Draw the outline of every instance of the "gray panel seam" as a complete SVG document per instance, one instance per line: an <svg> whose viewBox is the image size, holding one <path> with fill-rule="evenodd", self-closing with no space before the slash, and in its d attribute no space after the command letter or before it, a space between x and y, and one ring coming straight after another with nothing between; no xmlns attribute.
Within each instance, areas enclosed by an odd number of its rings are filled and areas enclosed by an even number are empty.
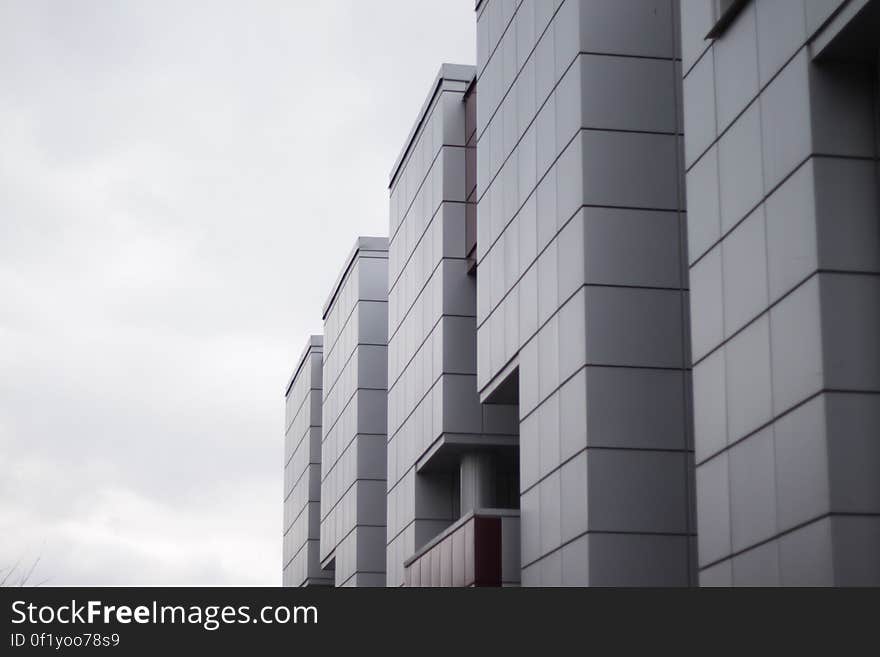
<svg viewBox="0 0 880 657"><path fill-rule="evenodd" d="M804 43L798 48L766 82L762 84L758 81L758 88L756 93L744 107L744 108L731 118L727 126L719 132L717 122L717 106L715 119L716 123L716 134L707 147L698 154L689 166L685 163L685 173L689 172L720 140L733 126L738 120L743 115L758 101L763 93L788 66L798 55L803 50L808 48L808 44ZM717 78L715 74L715 63L713 58L713 78L716 82L713 86L713 101L717 83ZM708 50L714 48L714 41ZM686 74L683 79L687 78Z"/></svg>
<svg viewBox="0 0 880 657"><path fill-rule="evenodd" d="M476 374L459 373L451 372L441 372L438 375L427 389L416 402L413 407L406 414L401 423L395 426L393 432L388 436L387 443L390 443L401 431L409 419L423 403L427 397L440 381L443 377L451 377L455 376L476 378ZM441 429L439 433L448 433ZM473 433L483 433L483 430Z"/></svg>
<svg viewBox="0 0 880 657"><path fill-rule="evenodd" d="M388 288L389 296L403 276L417 249L424 239L433 224L443 209L444 204L453 204L465 206L469 204L467 200L441 199L433 210L425 225L424 229L419 233L415 242L402 265L390 283ZM458 259L466 259L466 256L441 255L441 258ZM401 228L407 219L414 219L414 217L406 217L401 223ZM391 246L389 246L389 254L391 250Z"/></svg>
<svg viewBox="0 0 880 657"><path fill-rule="evenodd" d="M678 449L672 448L659 448L637 447L622 446L592 445L588 445L585 447L581 448L572 455L560 460L559 465L537 479L526 487L520 489L520 497L536 488L540 484L555 474L561 471L562 467L573 461L583 453L587 455L593 451L631 452L671 454L684 455L693 454L693 450L687 447Z"/></svg>
<svg viewBox="0 0 880 657"><path fill-rule="evenodd" d="M809 273L788 290L770 303L728 336L716 344L707 352L692 362L692 367L696 367L754 324L769 314L772 309L779 305L787 298L799 290L814 277L831 275L875 278L880 276L880 272L858 271L818 268Z"/></svg>
<svg viewBox="0 0 880 657"><path fill-rule="evenodd" d="M768 191L762 195L761 199L752 206L725 231L702 252L688 265L691 269L702 260L715 248L720 244L761 206L804 166L812 160L821 159L829 159L855 161L876 162L876 158L865 156L844 155L815 152L811 152L799 162L777 183ZM718 176L720 190L720 170Z"/></svg>
<svg viewBox="0 0 880 657"><path fill-rule="evenodd" d="M442 313L430 328L426 336L422 338L419 344L414 351L412 356L407 361L400 370L400 373L389 383L388 392L391 392L425 346L428 341L441 322L446 318L469 319L473 319L476 328L476 318L472 315L450 314ZM446 372L445 370L440 373L463 374L476 375L476 372Z"/></svg>
<svg viewBox="0 0 880 657"><path fill-rule="evenodd" d="M324 403L327 400L339 381L353 357L362 346L371 347L387 348L387 343L357 342L354 348L347 356L345 361L340 367L339 372L333 381L329 388L322 389L328 394L322 396L322 412ZM338 418L338 417L334 419L334 423ZM357 389L361 389L359 385Z"/></svg>
<svg viewBox="0 0 880 657"><path fill-rule="evenodd" d="M839 394L880 395L880 390L861 389L851 389L823 387L781 411L772 418L746 434L728 443L723 448L712 453L696 463L696 467L700 467L712 460L728 452L734 447L771 426L784 417L794 412L806 404L823 395Z"/></svg>
<svg viewBox="0 0 880 657"><path fill-rule="evenodd" d="M320 467L321 465L320 461L316 462L309 462L306 467L298 476L296 480L288 491L284 501L287 502L288 499L302 479L309 471L311 466L316 465ZM318 497L315 501L310 499L306 501L313 502L320 502L320 492Z"/></svg>
<svg viewBox="0 0 880 657"><path fill-rule="evenodd" d="M291 450L291 456L287 460L285 464L289 461L305 439L306 435L309 434L311 429L318 428L320 429L323 426L320 424L310 424L305 427L305 429L296 439L296 444ZM285 438L288 438L288 433L290 430L289 426L288 429L285 433Z"/></svg>
<svg viewBox="0 0 880 657"><path fill-rule="evenodd" d="M479 301L477 311L478 329L483 326L498 309L502 303L520 283L532 268L537 266L538 260L558 239L567 226L585 209L594 208L620 210L636 210L650 212L666 212L678 214L680 219L682 212L675 210L662 210L639 208L628 208L613 206L581 205L562 225L543 247L537 250L535 257L504 293L500 296L499 301L480 322L479 317ZM579 292L582 287L599 287L688 292L690 287L677 287L585 282L579 285L575 292L561 302L559 308ZM545 322L539 323L538 331L557 313L553 312ZM524 345L526 341L521 337L520 342ZM681 271L678 276L681 278Z"/></svg>
<svg viewBox="0 0 880 657"><path fill-rule="evenodd" d="M459 262L463 262L467 263L467 257L451 257L443 256L435 265L424 282L419 289L411 304L409 304L399 322L397 322L393 332L388 339L389 344L401 329L403 324L408 317L418 301L429 285L431 280L437 272L443 266L444 261ZM466 315L441 312L441 316L475 317L475 315Z"/></svg>
<svg viewBox="0 0 880 657"><path fill-rule="evenodd" d="M343 500L350 491L360 482L386 482L386 479L377 478L359 477L354 480L338 497L335 503L330 507L326 509L322 509L322 514L319 521L323 524L329 515ZM360 526L386 526L384 525L370 525L368 524L355 522L355 527ZM347 534L335 544L337 545L347 536ZM386 497L383 494L383 499Z"/></svg>
<svg viewBox="0 0 880 657"><path fill-rule="evenodd" d="M690 370L690 368L669 367L657 366L631 365L608 364L602 363L587 362L578 366L576 370L561 380L559 384L553 387L544 397L540 398L536 405L526 413L520 416L520 423L534 413L546 401L555 394L561 390L561 388L575 377L583 370L590 368L625 369L668 372L682 372L685 376Z"/></svg>
<svg viewBox="0 0 880 657"><path fill-rule="evenodd" d="M559 545L528 562L521 563L520 569L523 570L539 562L545 558L557 552L561 552L563 548L586 536L597 535L642 536L680 538L689 538L697 535L695 533L687 532L668 532L646 531L599 530L591 529L581 533L574 537L564 541Z"/></svg>
<svg viewBox="0 0 880 657"><path fill-rule="evenodd" d="M390 547L399 538L405 533L408 528L412 526L417 522L448 522L450 525L460 519L458 518L440 518L420 517L416 517L406 522L402 530L397 532L394 536L387 540L386 544L386 548ZM427 543L436 538L436 534L432 539L428 539ZM418 551L419 547L415 549Z"/></svg>
<svg viewBox="0 0 880 657"><path fill-rule="evenodd" d="M388 303L387 296L383 299L356 299L340 326L338 331L329 347L323 354L322 363L326 363L339 340L345 328L348 324L355 311L361 303L370 304ZM322 389L326 388L325 382L322 381Z"/></svg>
<svg viewBox="0 0 880 657"><path fill-rule="evenodd" d="M702 571L739 556L754 549L768 544L817 522L827 519L833 519L837 517L880 518L880 512L852 512L830 511L818 515L784 530L778 532L772 536L754 543L745 548L737 551L733 551L722 558L716 559L698 567Z"/></svg>
<svg viewBox="0 0 880 657"><path fill-rule="evenodd" d="M478 265L484 261L487 254L495 245L528 203L532 196L536 196L538 188L546 177L554 168L558 161L571 145L579 136L582 131L592 131L585 128L579 128L557 155L547 169L540 177L536 177L536 183L522 202L509 219L506 219L498 236L489 243L485 250L481 249L478 242ZM568 222L584 208L600 208L651 212L686 213L681 207L673 208L665 208L645 206L636 206L587 203L581 203L573 213L563 223L557 230L554 237L562 230ZM591 130L595 132L626 133L633 131L609 130ZM479 257L479 251L483 251L482 257ZM641 134L660 134L658 133L637 133Z"/></svg>
<svg viewBox="0 0 880 657"><path fill-rule="evenodd" d="M287 433L292 425L295 421L299 414L305 401L309 398L309 393L322 390L322 386L315 386L313 385L307 389L307 393L300 402L295 412L293 417L290 421L285 428L285 433Z"/></svg>
<svg viewBox="0 0 880 657"><path fill-rule="evenodd" d="M322 464L322 471L321 482L323 483L329 476L336 466L353 444L359 437L386 437L386 433L356 432L340 451L338 456L325 471L323 461ZM384 444L387 445L387 440Z"/></svg>
<svg viewBox="0 0 880 657"><path fill-rule="evenodd" d="M286 469L295 456L296 453L306 440L305 436L310 434L312 429L321 429L321 425L310 425L297 444L293 449L285 462L284 468ZM320 461L316 461L310 460L314 457L310 453L308 464L320 464ZM311 440L310 436L308 440Z"/></svg>
<svg viewBox="0 0 880 657"><path fill-rule="evenodd" d="M627 369L639 369L669 371L689 371L693 368L687 364L687 354L682 353L682 366L668 366L621 364L597 362L588 360L584 363L572 374L564 378L561 383L553 388L550 393L539 401L538 406L576 374L582 367L603 367ZM521 353L523 347L532 340L537 338L542 329L550 323L572 299L589 286L584 284L580 286L566 298L560 301L555 311L545 320L539 324L535 331L525 338L520 336L521 346L517 353ZM659 291L683 293L687 290L672 289ZM521 416L521 420L530 415L532 411ZM643 288L647 290L656 290L656 288ZM477 391L482 392L486 386L484 386ZM610 286L590 286L592 287L608 287Z"/></svg>
<svg viewBox="0 0 880 657"><path fill-rule="evenodd" d="M537 120L538 116L554 94L557 88L581 55L593 55L593 53L577 52L560 76L551 87L546 98L538 104L537 100L534 114L522 130L513 145L510 152L502 159L495 174L490 176L481 194L479 191L480 181L477 175L477 203L481 200L500 174L502 170L519 146L528 131ZM676 124L676 130L668 133L664 132L625 129L603 128L595 126L581 126L577 129L599 132L651 134L661 134L679 137L684 134L679 132ZM537 182L540 183L567 147L571 140L568 141L556 155L546 171L537 176ZM477 149L480 141L494 119L503 102L502 98L483 130L477 137ZM518 78L518 74L505 93L505 98L510 92ZM675 62L675 59L648 57L654 60ZM614 57L621 57L618 55L608 55ZM579 121L583 124L583 116Z"/></svg>
<svg viewBox="0 0 880 657"><path fill-rule="evenodd" d="M389 248L396 239L399 233L401 228L413 209L416 199L425 185L432 170L437 163L442 152L445 148L467 150L467 146L463 144L449 144L443 143L433 157L425 173L412 195L412 197L389 238ZM454 202L464 202L464 201L448 199L441 199L441 203L445 201Z"/></svg>

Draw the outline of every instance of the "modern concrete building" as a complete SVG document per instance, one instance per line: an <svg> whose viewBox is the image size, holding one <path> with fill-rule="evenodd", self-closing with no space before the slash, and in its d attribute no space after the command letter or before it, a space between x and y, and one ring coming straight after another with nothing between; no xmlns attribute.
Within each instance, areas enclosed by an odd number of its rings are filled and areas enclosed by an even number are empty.
<svg viewBox="0 0 880 657"><path fill-rule="evenodd" d="M498 584L502 582L501 558L505 558L504 582L519 583L519 548L517 438L516 406L507 405L481 405L477 391L476 282L467 258L466 219L466 145L473 132L467 129L465 95L474 77L473 66L442 66L390 177L388 396L388 535L387 568L389 587L412 581L412 564L420 557L414 569L436 570L436 581L463 584L471 579L466 574L466 557L491 552ZM500 529L494 539L481 542L473 532L465 536L465 527L483 527L486 513ZM431 541L432 549L416 552ZM499 516L496 508L507 508L508 512Z"/></svg>
<svg viewBox="0 0 880 657"><path fill-rule="evenodd" d="M284 526L282 580L283 586L327 585L333 583L333 571L321 569L319 557L321 454L322 353L322 336L312 335L308 340L285 392L284 509Z"/></svg>
<svg viewBox="0 0 880 657"><path fill-rule="evenodd" d="M880 0L476 0L476 66L442 65L391 173L389 240L358 243L325 310L325 338L320 563L335 569L335 584L401 586L880 585L880 24ZM340 465L348 441L376 433L360 444L368 466ZM340 425L349 398L371 419ZM345 319L358 308L377 313L349 328ZM371 275L353 275L368 260Z"/></svg>
<svg viewBox="0 0 880 657"><path fill-rule="evenodd" d="M387 295L388 267L388 239L376 237L359 237L355 244L324 307L324 339L321 465L320 561L323 568L335 567L335 586L385 586L387 385L388 360L387 349L388 323Z"/></svg>
<svg viewBox="0 0 880 657"><path fill-rule="evenodd" d="M689 383L687 287L684 253L684 201L676 27L677 16L670 0L567 0L560 2L484 0L477 4L477 175L478 385L483 403L518 387L523 585L686 585L694 583L692 453L688 415Z"/></svg>
<svg viewBox="0 0 880 657"><path fill-rule="evenodd" d="M880 584L880 219L878 215L878 44L880 40L880 3L863 0L758 0L751 2L684 2L682 27L691 309L700 583L727 585L825 585Z"/></svg>

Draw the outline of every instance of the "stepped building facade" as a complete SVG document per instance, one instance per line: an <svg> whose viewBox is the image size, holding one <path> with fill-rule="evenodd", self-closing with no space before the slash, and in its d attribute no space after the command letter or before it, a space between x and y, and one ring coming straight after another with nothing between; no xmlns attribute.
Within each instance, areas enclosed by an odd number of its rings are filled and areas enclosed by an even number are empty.
<svg viewBox="0 0 880 657"><path fill-rule="evenodd" d="M880 0L478 0L476 66L442 64L389 177L389 237L358 239L324 308L325 334L311 338L289 384L285 461L284 586L515 586L880 585L880 21Z"/></svg>

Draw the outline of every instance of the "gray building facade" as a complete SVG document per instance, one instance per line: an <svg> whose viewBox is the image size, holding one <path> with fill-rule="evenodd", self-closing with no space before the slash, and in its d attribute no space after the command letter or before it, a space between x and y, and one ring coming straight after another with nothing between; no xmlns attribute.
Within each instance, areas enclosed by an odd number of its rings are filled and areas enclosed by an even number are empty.
<svg viewBox="0 0 880 657"><path fill-rule="evenodd" d="M284 503L282 586L328 585L333 583L333 571L321 569L319 556L321 460L323 336L313 335L308 340L285 392Z"/></svg>
<svg viewBox="0 0 880 657"><path fill-rule="evenodd" d="M437 547L423 555L419 567L437 571L437 581L465 581L465 554L474 551L474 535L461 533L461 546L454 537L459 518L506 506L510 512L495 516L507 532L505 583L519 583L519 534L515 500L517 424L515 405L481 405L477 390L476 281L468 261L466 208L468 195L466 169L468 132L466 93L474 78L473 66L442 66L391 175L389 243L388 530L387 570L389 587L403 585L407 578L405 563L431 540Z"/></svg>
<svg viewBox="0 0 880 657"><path fill-rule="evenodd" d="M442 65L390 175L389 240L359 241L325 309L319 565L335 569L335 585L442 586L667 586L880 585L880 15L880 0L476 0L476 66ZM304 535L286 524L285 565ZM351 329L346 318L366 306L371 318ZM370 258L368 281L366 293L357 271ZM364 458L343 457L351 443ZM285 585L303 579L285 569Z"/></svg>
<svg viewBox="0 0 880 657"><path fill-rule="evenodd" d="M569 0L561 2L485 0L477 4L477 175L478 383L482 401L488 401L513 378L518 380L523 585L687 585L693 582L692 453L688 417L689 378L686 269L683 260L684 216L680 107L677 94L676 17L670 0L636 2Z"/></svg>
<svg viewBox="0 0 880 657"><path fill-rule="evenodd" d="M825 585L880 584L880 279L880 220L878 216L877 49L880 36L877 1L758 0L730 4L726 15L704 2L683 2L682 26L689 252L700 583L704 585Z"/></svg>
<svg viewBox="0 0 880 657"><path fill-rule="evenodd" d="M388 240L380 237L360 237L356 242L324 307L324 340L321 462L322 466L320 540L321 567L334 566L336 586L385 586L387 383L387 361L388 312L387 308Z"/></svg>

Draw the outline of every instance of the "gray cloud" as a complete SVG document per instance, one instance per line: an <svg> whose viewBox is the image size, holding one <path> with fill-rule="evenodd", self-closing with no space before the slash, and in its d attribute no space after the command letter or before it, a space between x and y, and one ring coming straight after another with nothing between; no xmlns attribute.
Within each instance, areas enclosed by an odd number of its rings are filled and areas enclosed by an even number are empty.
<svg viewBox="0 0 880 657"><path fill-rule="evenodd" d="M320 330L320 307L355 236L387 231L387 175L441 61L473 61L473 0L402 0L378 2L126 3L19 1L0 4L0 306L0 564L43 554L36 577L57 584L277 584L280 580L282 389L307 334Z"/></svg>

